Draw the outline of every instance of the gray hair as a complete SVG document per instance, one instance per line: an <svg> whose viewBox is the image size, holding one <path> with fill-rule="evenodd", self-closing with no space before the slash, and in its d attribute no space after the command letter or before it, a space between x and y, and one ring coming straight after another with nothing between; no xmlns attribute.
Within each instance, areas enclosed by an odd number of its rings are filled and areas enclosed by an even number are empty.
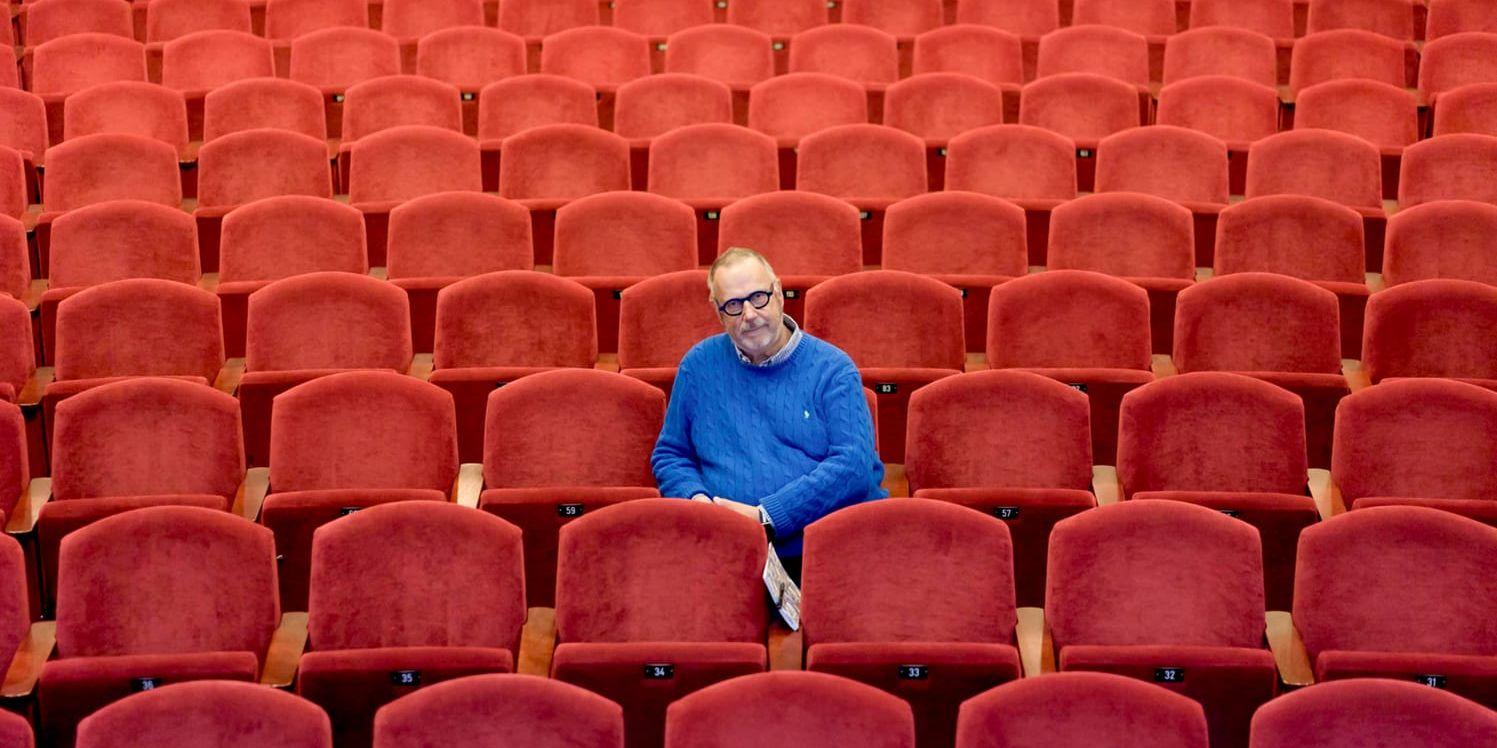
<svg viewBox="0 0 1497 748"><path fill-rule="evenodd" d="M715 275L719 268L734 264L743 261L753 260L759 262L770 276L772 282L777 281L777 277L771 265L763 255L752 249L741 247L733 247L728 249L713 262L708 271L707 282L709 290L709 295L714 295L716 291L714 284Z"/></svg>

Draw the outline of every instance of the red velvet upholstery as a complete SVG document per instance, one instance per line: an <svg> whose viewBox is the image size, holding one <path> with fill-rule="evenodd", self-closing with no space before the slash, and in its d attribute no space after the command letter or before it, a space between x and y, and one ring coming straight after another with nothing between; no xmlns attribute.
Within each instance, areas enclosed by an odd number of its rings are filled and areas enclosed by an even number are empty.
<svg viewBox="0 0 1497 748"><path fill-rule="evenodd" d="M357 0L266 0L266 36L272 39L294 39L322 29L345 26L368 27L368 20L364 5Z"/></svg>
<svg viewBox="0 0 1497 748"><path fill-rule="evenodd" d="M1204 708L1213 746L1244 746L1252 710L1273 696L1278 678L1273 656L1264 646L1263 550L1254 527L1204 508L1173 501L1125 502L1095 509L1057 523L1052 535L1045 611L1062 671L1101 671L1152 681L1197 700ZM1183 669L1182 680L1164 682L1157 669Z"/></svg>
<svg viewBox="0 0 1497 748"><path fill-rule="evenodd" d="M1382 278L1387 286L1433 278L1455 278L1497 285L1497 206L1474 201L1457 200L1453 201L1436 201L1400 210L1389 218Z"/></svg>
<svg viewBox="0 0 1497 748"><path fill-rule="evenodd" d="M1381 148L1402 148L1418 141L1417 108L1414 95L1402 87L1366 79L1340 79L1310 86L1300 91L1296 100L1294 125L1296 129L1319 128L1340 131L1355 135Z"/></svg>
<svg viewBox="0 0 1497 748"><path fill-rule="evenodd" d="M27 491L30 480L30 460L28 452L28 435L24 415L18 406L8 400L0 403L0 509L7 517L15 514L14 509L21 496ZM0 640L0 662L8 662L7 643L5 639ZM27 576L23 570L18 576L24 589ZM11 551L6 546L0 552L7 554ZM8 651L13 654L13 648Z"/></svg>
<svg viewBox="0 0 1497 748"><path fill-rule="evenodd" d="M1247 374L1288 389L1301 397L1305 407L1307 444L1310 467L1329 467L1332 430L1337 404L1350 390L1341 372L1339 314L1336 295L1309 282L1272 273L1247 272L1226 275L1182 291L1177 303L1173 360L1179 372L1208 371L1230 371Z"/></svg>
<svg viewBox="0 0 1497 748"><path fill-rule="evenodd" d="M1193 207L1192 203L1226 204L1229 191L1227 149L1224 142L1210 135L1181 127L1157 125L1124 130L1107 137L1099 144L1096 181L1097 192L1131 191L1159 196Z"/></svg>
<svg viewBox="0 0 1497 748"><path fill-rule="evenodd" d="M216 29L224 29L245 32L252 32L252 17L248 3L237 0L154 0L146 5L146 42L166 42L197 31Z"/></svg>
<svg viewBox="0 0 1497 748"><path fill-rule="evenodd" d="M890 86L886 94L884 122L889 126L904 130L930 141L943 142L958 134L987 125L1002 124L1004 117L1003 93L996 85L966 74L936 72L919 74Z"/></svg>
<svg viewBox="0 0 1497 748"><path fill-rule="evenodd" d="M1472 31L1497 31L1497 21L1491 17L1481 0L1431 0L1427 4L1429 9L1426 24L1425 38L1431 41L1450 34Z"/></svg>
<svg viewBox="0 0 1497 748"><path fill-rule="evenodd" d="M789 71L825 73L848 79L871 87L875 90L882 85L895 82L899 75L898 38L872 26L853 24L837 24L816 27L796 34L790 44Z"/></svg>
<svg viewBox="0 0 1497 748"><path fill-rule="evenodd" d="M561 529L557 576L556 624L557 642L550 676L587 689L619 703L625 711L627 746L658 746L669 702L713 683L766 669L766 609L761 575L768 548L761 528L752 520L724 508L676 499L644 499L607 507L580 517ZM671 665L670 678L645 678L645 664ZM541 378L581 377L581 372L539 375L514 386L534 385ZM495 394L494 402L511 393L508 388ZM818 722L830 712L817 709Z"/></svg>
<svg viewBox="0 0 1497 748"><path fill-rule="evenodd" d="M949 745L953 740L957 705L968 697L1020 676L1017 650L1013 647L1015 626L1013 549L1005 523L964 507L937 501L909 499L857 505L819 520L806 529L802 619L808 669L858 680L903 698L913 706L918 736L924 744ZM900 678L901 669L913 663L930 668L925 679Z"/></svg>
<svg viewBox="0 0 1497 748"><path fill-rule="evenodd" d="M760 252L774 266L786 299L786 313L800 321L806 291L829 276L858 271L862 265L862 228L858 209L841 199L803 191L781 191L738 200L726 207L721 214L717 249L719 253L733 247L745 247Z"/></svg>
<svg viewBox="0 0 1497 748"><path fill-rule="evenodd" d="M502 196L540 201L563 202L594 193L629 189L629 173L628 142L620 136L581 124L552 124L533 127L504 139L499 178L499 192Z"/></svg>
<svg viewBox="0 0 1497 748"><path fill-rule="evenodd" d="M147 81L145 46L131 39L106 33L87 32L68 35L36 46L32 58L31 91L44 96L69 94L100 83L121 80Z"/></svg>
<svg viewBox="0 0 1497 748"><path fill-rule="evenodd" d="M1013 537L1014 580L1019 605L1043 605L1045 561L1050 530L1056 521L1096 505L1091 492L1091 448L1087 396L1047 377L1020 371L985 371L946 378L918 391L911 399L904 461L911 495L957 503L1003 518Z"/></svg>
<svg viewBox="0 0 1497 748"><path fill-rule="evenodd" d="M108 200L135 199L177 207L182 197L176 149L160 141L140 135L116 133L105 133L76 138L48 149L46 156L46 176L43 193L44 209L49 212L62 212Z"/></svg>
<svg viewBox="0 0 1497 748"><path fill-rule="evenodd" d="M942 21L942 5L934 0L848 0L843 3L842 19L844 23L872 26L888 33L904 37L913 36L941 25Z"/></svg>
<svg viewBox="0 0 1497 748"><path fill-rule="evenodd" d="M1167 36L1176 31L1176 15L1173 3L1168 0L1075 0L1071 22L1076 25L1089 24L1098 24L1123 28L1139 34Z"/></svg>
<svg viewBox="0 0 1497 748"><path fill-rule="evenodd" d="M920 139L891 127L867 124L851 124L825 129L802 138L798 151L797 189L843 197L855 203L884 203L926 192L926 176L923 144Z"/></svg>
<svg viewBox="0 0 1497 748"><path fill-rule="evenodd" d="M133 30L129 7L120 0L46 0L42 2L29 2L26 15L24 43L30 48L54 39L78 33L99 33L131 38Z"/></svg>
<svg viewBox="0 0 1497 748"><path fill-rule="evenodd" d="M594 296L591 290L573 280L527 270L513 270L488 273L453 283L436 294L434 366L430 381L451 393L455 400L459 451L463 462L477 462L482 459L486 405L489 393L519 377L546 369L560 367L592 368L598 356Z"/></svg>
<svg viewBox="0 0 1497 748"><path fill-rule="evenodd" d="M1497 169L1497 137L1477 134L1453 134L1425 140L1406 149L1399 184L1399 207L1410 207L1431 201L1457 199L1497 203L1497 189L1493 188L1490 177L1493 169Z"/></svg>
<svg viewBox="0 0 1497 748"><path fill-rule="evenodd" d="M1173 125L1200 131L1226 141L1233 150L1246 150L1248 144L1273 134L1278 131L1279 109L1278 95L1273 87L1223 75L1205 75L1172 82L1160 89L1155 120L1159 125Z"/></svg>
<svg viewBox="0 0 1497 748"><path fill-rule="evenodd" d="M0 145L21 151L28 161L33 161L44 154L48 141L47 107L41 96L15 88L0 88Z"/></svg>
<svg viewBox="0 0 1497 748"><path fill-rule="evenodd" d="M678 365L685 353L698 342L722 331L721 323L708 300L705 270L686 270L658 275L635 283L621 293L619 312L619 343L618 360L620 372L657 386L669 395Z"/></svg>
<svg viewBox="0 0 1497 748"><path fill-rule="evenodd" d="M1113 464L1116 450L1118 405L1124 393L1152 380L1148 292L1131 282L1088 271L1056 270L1022 277L995 287L990 295L986 353L987 365L992 368L1024 368L1058 380L1085 392L1090 400L1092 460L1099 464Z"/></svg>
<svg viewBox="0 0 1497 748"><path fill-rule="evenodd" d="M120 199L93 203L58 216L52 227L50 273L51 291L81 287L132 277L153 277L186 284L196 284L200 276L196 227L191 216L176 208L136 199ZM48 183L54 179L49 168Z"/></svg>
<svg viewBox="0 0 1497 748"><path fill-rule="evenodd" d="M882 426L878 453L889 462L903 463L906 411L911 394L927 384L961 372L965 363L961 292L932 278L894 270L875 270L833 277L819 284L806 294L805 331L845 351L858 366L863 382L878 395L878 420Z"/></svg>
<svg viewBox="0 0 1497 748"><path fill-rule="evenodd" d="M49 745L72 746L74 728L80 718L130 693L139 678L151 678L159 685L210 678L252 681L280 618L275 598L274 548L270 532L224 512L184 506L157 506L102 519L70 535L62 543L57 608L57 658L45 665L38 688L42 735Z"/></svg>
<svg viewBox="0 0 1497 748"><path fill-rule="evenodd" d="M199 174L198 203L201 208L224 208L278 195L305 195L328 198L332 196L332 181L325 142L312 137L282 129L262 128L223 135L204 145L199 152Z"/></svg>
<svg viewBox="0 0 1497 748"><path fill-rule="evenodd" d="M1497 742L1497 720L1491 711L1469 701L1419 684L1379 679L1358 679L1326 683L1292 693L1261 707L1252 722L1251 743L1252 748L1282 748L1311 744L1333 748L1389 744L1404 741L1433 748L1453 748Z"/></svg>
<svg viewBox="0 0 1497 748"><path fill-rule="evenodd" d="M35 347L33 340L31 314L25 303L14 298L0 297L0 394L9 386L10 397L1 399L12 403L36 369Z"/></svg>
<svg viewBox="0 0 1497 748"><path fill-rule="evenodd" d="M714 11L712 6L692 0L619 0L614 7L613 25L638 33L656 37L663 37L685 28L712 23Z"/></svg>
<svg viewBox="0 0 1497 748"><path fill-rule="evenodd" d="M1487 334L1497 317L1497 287L1473 281L1449 279L1430 279L1403 284L1374 295L1368 301L1363 365L1373 383L1392 377L1448 377L1465 379L1490 388L1497 388L1497 353L1492 336Z"/></svg>
<svg viewBox="0 0 1497 748"><path fill-rule="evenodd" d="M1296 130L1267 137L1253 144L1247 171L1246 196L1250 198L1278 194L1294 194L1318 197L1352 207L1379 209L1381 205L1381 177L1379 153L1376 146L1354 135L1326 130Z"/></svg>
<svg viewBox="0 0 1497 748"><path fill-rule="evenodd" d="M487 85L481 90L478 135L483 141L502 140L532 127L568 123L597 128L598 113L593 86L580 81L556 75L533 74L507 78Z"/></svg>
<svg viewBox="0 0 1497 748"><path fill-rule="evenodd" d="M1440 107L1433 113L1433 134L1437 136L1449 134L1466 133L1497 135L1497 102L1497 82L1469 84L1446 92L1440 97Z"/></svg>
<svg viewBox="0 0 1497 748"><path fill-rule="evenodd" d="M1077 145L1084 148L1115 132L1142 124L1138 95L1134 87L1123 81L1091 73L1078 72L1053 75L1026 85L1021 94L1019 123L1052 130L1077 141Z"/></svg>
<svg viewBox="0 0 1497 748"><path fill-rule="evenodd" d="M1022 83L1024 79L1023 54L1020 38L1013 32L976 24L966 23L934 29L921 34L916 38L912 66L914 74L941 72L964 73L997 85Z"/></svg>
<svg viewBox="0 0 1497 748"><path fill-rule="evenodd" d="M401 39L415 39L436 31L452 27L484 25L484 13L482 0L386 0L382 14L382 31Z"/></svg>
<svg viewBox="0 0 1497 748"><path fill-rule="evenodd" d="M204 97L203 134L205 142L229 133L265 127L273 127L299 133L321 140L327 137L326 125L321 94L315 87L292 80L263 78L237 81L211 91Z"/></svg>
<svg viewBox="0 0 1497 748"><path fill-rule="evenodd" d="M623 83L650 74L650 52L647 37L619 28L596 26L583 26L562 31L549 35L542 46L540 72L565 76L584 82L601 91L613 92Z"/></svg>
<svg viewBox="0 0 1497 748"><path fill-rule="evenodd" d="M275 72L274 54L271 43L244 30L206 30L192 33L166 43L162 49L161 81L166 87L185 92L195 92L199 95L225 84L240 80L273 76Z"/></svg>
<svg viewBox="0 0 1497 748"><path fill-rule="evenodd" d="M744 26L777 36L789 36L813 27L828 24L828 12L825 4L817 0L742 0L729 4L727 17L729 23Z"/></svg>
<svg viewBox="0 0 1497 748"><path fill-rule="evenodd" d="M1031 37L1037 37L1054 30L1060 26L1058 3L1053 0L962 0L958 4L956 19L958 23L988 25Z"/></svg>
<svg viewBox="0 0 1497 748"><path fill-rule="evenodd" d="M499 28L527 37L541 37L574 27L595 25L599 23L599 4L593 0L505 0L499 9L498 22Z"/></svg>
<svg viewBox="0 0 1497 748"><path fill-rule="evenodd" d="M1203 0L1200 5L1192 4L1192 30L1171 36L1164 47L1163 82L1172 83L1195 77L1211 75L1231 76L1265 86L1277 86L1277 53L1273 38L1258 31L1219 23L1196 23L1196 15L1209 10L1227 11L1245 5L1239 0L1219 1ZM1291 2L1287 0L1280 6L1287 10L1291 8ZM1280 36L1292 37L1291 32Z"/></svg>
<svg viewBox="0 0 1497 748"><path fill-rule="evenodd" d="M462 92L454 85L416 75L393 75L367 80L349 87L344 100L343 140L351 141L379 131L404 125L423 125L457 131L462 131Z"/></svg>
<svg viewBox="0 0 1497 748"><path fill-rule="evenodd" d="M382 705L412 691L411 687L394 684L390 673L415 670L419 687L470 674L512 671L526 614L520 530L506 521L450 503L404 502L373 507L319 528L313 540L307 651L302 657L297 691L327 709L340 745L370 745L374 712Z"/></svg>
<svg viewBox="0 0 1497 748"><path fill-rule="evenodd" d="M18 540L9 537L0 541L0 661L9 666L29 628L28 574L26 554ZM6 466L4 470L7 480L6 499L13 490L9 481L15 477L15 469L19 467L19 476L22 486L26 484L25 457L24 448L19 452L7 449L7 455L20 455L17 464ZM5 403L0 408L5 422L6 442L17 443L11 433L20 425L20 414L15 406ZM0 745L23 745L3 742L16 732L14 725L0 725ZM13 505L4 505L8 515Z"/></svg>
<svg viewBox="0 0 1497 748"><path fill-rule="evenodd" d="M645 139L654 138L680 127L710 122L730 123L732 119L732 92L725 83L700 76L677 73L666 73L636 79L620 86L616 96L614 132L628 138Z"/></svg>
<svg viewBox="0 0 1497 748"><path fill-rule="evenodd" d="M845 679L819 673L777 672L739 677L705 689L671 705L667 713L664 745L668 748L711 746L722 748L743 748L779 743L790 745L814 745L829 748L914 748L916 729L909 704L874 688Z"/></svg>
<svg viewBox="0 0 1497 748"><path fill-rule="evenodd" d="M334 27L297 35L290 43L289 78L330 90L344 89L363 80L400 73L400 45L395 38L366 28ZM272 38L278 38L270 30L270 19L267 13L267 33ZM359 3L361 14L364 7Z"/></svg>
<svg viewBox="0 0 1497 748"><path fill-rule="evenodd" d="M166 143L181 151L188 143L188 118L185 100L181 93L163 86L139 81L115 81L94 86L69 96L64 104L64 138L69 139L100 133L125 133L146 136Z"/></svg>
<svg viewBox="0 0 1497 748"><path fill-rule="evenodd" d="M456 190L481 191L481 173L479 149L472 139L452 130L424 125L406 125L389 128L362 138L353 145L350 170L349 199L353 204L368 203L398 202L433 193Z"/></svg>
<svg viewBox="0 0 1497 748"><path fill-rule="evenodd" d="M1334 29L1349 28L1364 29L1398 40L1412 41L1415 37L1413 0L1309 0L1307 31L1311 33Z"/></svg>
<svg viewBox="0 0 1497 748"><path fill-rule="evenodd" d="M1382 507L1359 509L1305 531L1295 587L1294 620L1315 668L1316 681L1361 677L1390 677L1405 681L1438 675L1445 688L1490 708L1497 702L1497 677L1493 676L1497 619L1490 583L1497 560L1497 528L1428 507ZM1400 582L1418 578L1419 584Z"/></svg>
<svg viewBox="0 0 1497 748"><path fill-rule="evenodd" d="M223 337L218 298L212 293L184 283L150 278L139 278L114 281L86 288L58 304L55 361L56 381L47 388L49 397L58 389L78 391L85 380L124 376L193 376L205 383L213 382L224 361ZM63 383L74 384L72 388L60 388Z"/></svg>
<svg viewBox="0 0 1497 748"><path fill-rule="evenodd" d="M1355 29L1339 29L1315 32L1295 41L1289 80L1291 92L1297 93L1305 88L1322 82L1346 78L1365 78L1403 87L1412 81L1407 80L1404 43L1370 31Z"/></svg>
<svg viewBox="0 0 1497 748"><path fill-rule="evenodd" d="M1129 744L1177 748L1205 748L1208 744L1207 724L1200 703L1157 686L1106 673L1066 672L1012 682L990 690L963 703L957 720L957 748L1001 748L1010 746Z"/></svg>
<svg viewBox="0 0 1497 748"><path fill-rule="evenodd" d="M717 210L734 199L776 190L780 184L774 139L762 133L725 122L718 123L686 124L653 138L649 147L648 188L651 192L690 202L695 208ZM627 89L621 89L620 101L625 104ZM626 121L622 108L619 113L621 128ZM730 101L724 99L717 103L726 106Z"/></svg>
<svg viewBox="0 0 1497 748"><path fill-rule="evenodd" d="M1451 35L1430 41L1421 51L1421 61L1418 84L1420 90L1426 97L1435 97L1445 92L1467 84L1493 81L1494 68L1493 61L1497 46L1497 35L1488 31L1473 31Z"/></svg>
<svg viewBox="0 0 1497 748"><path fill-rule="evenodd" d="M599 748L623 748L624 732L622 708L605 698L568 684L527 675L492 674L471 676L421 689L380 708L374 717L374 748L402 748L419 745L462 745L511 742L537 748L571 748L590 745Z"/></svg>
<svg viewBox="0 0 1497 748"><path fill-rule="evenodd" d="M1319 513L1306 491L1307 467L1303 403L1297 394L1263 381L1232 373L1198 372L1161 379L1125 395L1121 404L1117 468L1125 499L1169 499L1202 505L1231 515L1256 527L1264 536L1262 556L1270 608L1287 608L1292 586L1296 542L1301 529L1316 522Z"/></svg>
<svg viewBox="0 0 1497 748"><path fill-rule="evenodd" d="M1337 414L1336 444L1332 472L1348 508L1387 503L1424 505L1465 514L1492 524L1491 501L1497 494L1497 483L1487 468L1497 450L1492 424L1497 423L1497 393L1471 385L1440 378L1393 380L1348 398Z"/></svg>
<svg viewBox="0 0 1497 748"><path fill-rule="evenodd" d="M274 745L289 748L333 748L333 739L327 715L312 703L280 691L255 684L226 681L198 681L181 683L128 696L94 713L78 725L78 748L144 748L166 745L188 748L249 748Z"/></svg>
<svg viewBox="0 0 1497 748"><path fill-rule="evenodd" d="M806 135L839 125L868 122L867 99L861 86L844 78L826 73L789 73L755 84L751 90L748 117L749 127L792 144Z"/></svg>
<svg viewBox="0 0 1497 748"><path fill-rule="evenodd" d="M35 744L31 724L27 718L11 712L0 713L0 742L14 748L32 748Z"/></svg>
<svg viewBox="0 0 1497 748"><path fill-rule="evenodd" d="M20 152L0 145L0 214L16 223L6 224L11 227L10 236L5 238L14 241L16 236L15 229L20 228L23 237L25 229L15 221L26 213L29 204L28 193L29 179L25 156ZM14 264L17 258L13 256L4 262L14 271ZM14 289L14 275L9 286Z"/></svg>
<svg viewBox="0 0 1497 748"><path fill-rule="evenodd" d="M665 72L697 75L728 84L737 92L774 76L774 59L773 40L761 31L738 25L709 24L683 29L669 36L665 57Z"/></svg>
<svg viewBox="0 0 1497 748"><path fill-rule="evenodd" d="M958 135L947 144L944 189L978 192L1008 199L1025 209L1028 235L1030 264L1044 264L1050 210L1060 203L1076 197L1078 184L1075 156L1076 143L1070 138L1039 127L1020 125L993 125Z"/></svg>
<svg viewBox="0 0 1497 748"><path fill-rule="evenodd" d="M1041 78L1053 75L1072 73L1089 73L1104 76L1135 85L1146 86L1150 80L1148 40L1140 34L1114 26L1094 25L1077 25L1052 32L1041 38L1038 50L1036 77Z"/></svg>
<svg viewBox="0 0 1497 748"><path fill-rule="evenodd" d="M460 26L431 32L422 36L417 44L415 74L444 82L457 87L465 94L475 93L490 83L526 72L526 63L524 39L507 31L479 26Z"/></svg>

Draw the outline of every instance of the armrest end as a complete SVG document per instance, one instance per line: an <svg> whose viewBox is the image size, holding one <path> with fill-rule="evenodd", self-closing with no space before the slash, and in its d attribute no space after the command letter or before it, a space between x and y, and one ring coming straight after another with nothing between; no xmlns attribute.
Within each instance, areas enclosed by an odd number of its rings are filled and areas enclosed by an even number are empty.
<svg viewBox="0 0 1497 748"><path fill-rule="evenodd" d="M1281 682L1287 687L1296 688L1314 684L1314 672L1304 645L1294 625L1291 613L1286 611L1267 611L1266 616L1266 634L1268 643L1276 662Z"/></svg>
<svg viewBox="0 0 1497 748"><path fill-rule="evenodd" d="M257 467L248 469L236 495L231 511L236 514L252 521L256 521L269 489L269 468Z"/></svg>
<svg viewBox="0 0 1497 748"><path fill-rule="evenodd" d="M1105 506L1117 503L1123 495L1115 467L1107 465L1093 465L1092 487L1098 506Z"/></svg>
<svg viewBox="0 0 1497 748"><path fill-rule="evenodd" d="M1335 479L1326 469L1310 469L1308 477L1308 485L1311 495L1315 502L1321 520L1326 521L1335 516L1346 512L1346 507Z"/></svg>
<svg viewBox="0 0 1497 748"><path fill-rule="evenodd" d="M55 371L53 367L38 367L28 379L17 396L17 404L24 409L38 407L46 389L55 378Z"/></svg>
<svg viewBox="0 0 1497 748"><path fill-rule="evenodd" d="M471 508L477 508L484 481L482 463L464 463L459 466L459 471L452 490L452 499L454 503Z"/></svg>
<svg viewBox="0 0 1497 748"><path fill-rule="evenodd" d="M23 699L31 696L44 664L50 657L56 643L56 621L40 621L32 624L26 635L22 639L6 673L3 686L0 686L0 699Z"/></svg>
<svg viewBox="0 0 1497 748"><path fill-rule="evenodd" d="M432 354L422 353L414 356L407 375L420 379L424 381L428 379L434 369L434 362Z"/></svg>
<svg viewBox="0 0 1497 748"><path fill-rule="evenodd" d="M1156 378L1162 378L1178 374L1177 368L1173 362L1172 357L1166 354L1155 354L1151 356L1151 371Z"/></svg>
<svg viewBox="0 0 1497 748"><path fill-rule="evenodd" d="M281 622L275 633L265 659L265 663L260 680L261 684L277 688L289 688L295 679L297 668L307 640L308 614L304 612L287 612L282 615Z"/></svg>
<svg viewBox="0 0 1497 748"><path fill-rule="evenodd" d="M221 368L214 382L214 388L231 395L235 394L245 371L245 358L228 358Z"/></svg>
<svg viewBox="0 0 1497 748"><path fill-rule="evenodd" d="M769 628L767 641L770 671L797 671L803 668L803 633L799 630L792 630L776 615Z"/></svg>
<svg viewBox="0 0 1497 748"><path fill-rule="evenodd" d="M550 677L551 662L555 646L555 610L551 608L534 607L529 609L523 632L516 672L546 678Z"/></svg>
<svg viewBox="0 0 1497 748"><path fill-rule="evenodd" d="M51 498L51 477L40 477L32 479L7 521L5 531L13 535L25 535L34 531L41 509Z"/></svg>
<svg viewBox="0 0 1497 748"><path fill-rule="evenodd" d="M1017 637L1024 677L1037 677L1043 674L1055 672L1056 667L1051 636L1042 608L1034 607L1021 607L1017 609L1018 616Z"/></svg>

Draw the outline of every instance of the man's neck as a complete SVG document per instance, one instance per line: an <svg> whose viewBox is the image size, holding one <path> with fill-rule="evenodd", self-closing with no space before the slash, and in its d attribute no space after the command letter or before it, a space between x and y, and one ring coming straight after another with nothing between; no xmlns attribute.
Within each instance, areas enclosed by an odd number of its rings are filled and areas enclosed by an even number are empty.
<svg viewBox="0 0 1497 748"><path fill-rule="evenodd" d="M782 316L775 343L770 350L761 355L749 355L749 359L753 364L758 365L778 354L788 343L792 334L788 325L785 324Z"/></svg>

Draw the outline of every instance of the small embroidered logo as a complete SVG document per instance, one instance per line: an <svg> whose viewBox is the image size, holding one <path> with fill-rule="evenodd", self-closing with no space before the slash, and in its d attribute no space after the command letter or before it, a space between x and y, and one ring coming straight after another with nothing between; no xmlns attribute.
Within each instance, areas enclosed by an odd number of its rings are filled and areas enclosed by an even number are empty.
<svg viewBox="0 0 1497 748"><path fill-rule="evenodd" d="M809 410L803 410L803 418L809 420L810 416Z"/></svg>

